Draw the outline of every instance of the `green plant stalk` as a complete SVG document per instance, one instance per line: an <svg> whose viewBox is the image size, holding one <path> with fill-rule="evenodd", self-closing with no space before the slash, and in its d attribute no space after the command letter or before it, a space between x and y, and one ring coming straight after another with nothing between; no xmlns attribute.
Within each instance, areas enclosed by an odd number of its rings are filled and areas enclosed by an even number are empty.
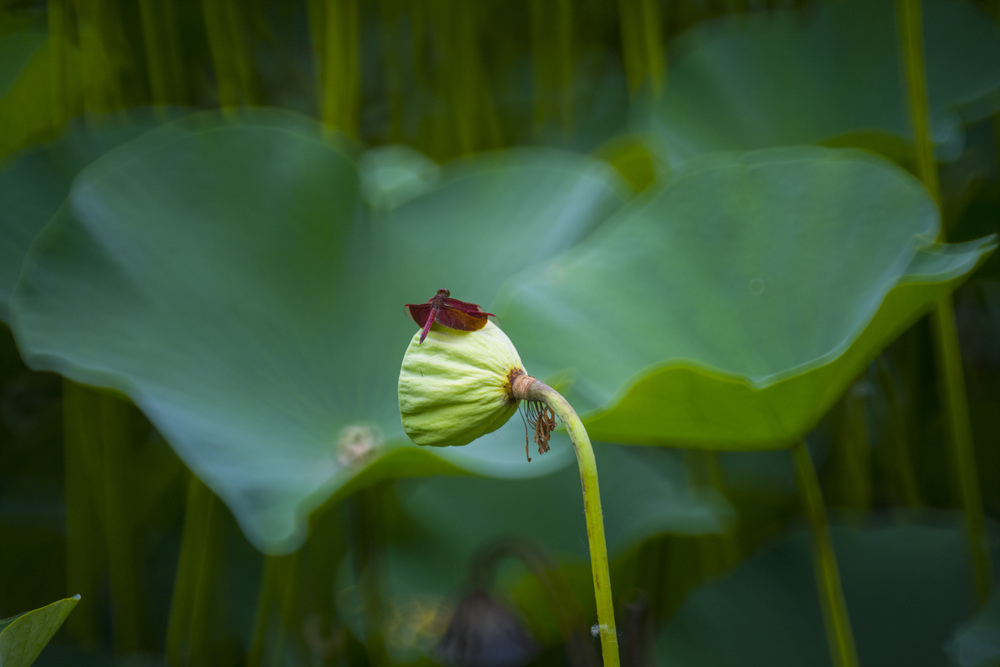
<svg viewBox="0 0 1000 667"><path fill-rule="evenodd" d="M203 0L203 12L207 36L216 77L220 108L230 108L242 105L251 105L257 102L253 81L250 59L244 39L237 6L230 0Z"/></svg>
<svg viewBox="0 0 1000 667"><path fill-rule="evenodd" d="M381 509L381 493L385 487L382 483L361 491L353 497L354 530L355 534L352 543L354 550L355 579L360 582L365 618L365 643L370 663L378 667L390 664L383 631L385 616L382 591L379 555L381 544L383 519Z"/></svg>
<svg viewBox="0 0 1000 667"><path fill-rule="evenodd" d="M543 382L526 375L520 375L512 385L512 394L516 399L540 402L552 410L565 427L573 445L579 467L583 493L584 508L597 610L599 635L601 640L604 667L618 667L620 663L613 600L596 462L589 437L579 417L570 404L556 391Z"/></svg>
<svg viewBox="0 0 1000 667"><path fill-rule="evenodd" d="M108 45L117 37L121 37L115 17L109 14L108 0L75 0L83 75L84 107L86 113L91 116L122 110L125 106L125 96L119 79L120 67Z"/></svg>
<svg viewBox="0 0 1000 667"><path fill-rule="evenodd" d="M310 538L306 546L305 562L308 567L303 577L309 583L304 610L318 618L319 633L331 628L335 614L333 592L336 588L336 576L335 567L339 560L339 555L330 535L340 535L336 526L329 527L330 534L319 534L315 531L330 524L326 520L316 520L310 517Z"/></svg>
<svg viewBox="0 0 1000 667"><path fill-rule="evenodd" d="M317 51L322 55L320 64L321 98L320 118L327 128L341 132L353 138L359 138L360 85L359 6L357 0L338 0L334 2L318 5L311 17L321 21L321 30L314 29L313 34L319 42Z"/></svg>
<svg viewBox="0 0 1000 667"><path fill-rule="evenodd" d="M163 35L160 30L162 18L156 14L158 8L168 5L170 3L155 3L151 0L140 0L140 11L150 86L150 99L154 105L164 105L170 99L166 58L164 58L166 50L163 40Z"/></svg>
<svg viewBox="0 0 1000 667"><path fill-rule="evenodd" d="M311 664L300 630L303 624L299 610L301 602L300 572L302 551L283 556L265 556L261 576L250 646L246 662L249 667L259 667L265 663L264 656L268 647L270 656L265 664L278 666L286 663L286 640L289 635L298 639L293 647L297 652L296 664ZM278 621L272 633L272 618L276 609L278 613Z"/></svg>
<svg viewBox="0 0 1000 667"><path fill-rule="evenodd" d="M199 539L200 546L196 568L196 575L189 614L189 640L188 647L190 658L189 665L211 665L216 663L210 653L209 637L210 629L217 626L212 619L213 604L218 595L218 588L213 586L220 562L224 557L219 524L223 516L220 502L212 492L203 484L200 496L200 508L204 515L202 527L202 534Z"/></svg>
<svg viewBox="0 0 1000 667"><path fill-rule="evenodd" d="M912 508L919 507L922 503L911 456L907 443L907 421L903 413L903 408L898 396L893 378L883 357L879 357L876 364L879 380L889 413L888 429L884 436L886 457L892 465L887 466L896 477L897 492L903 504Z"/></svg>
<svg viewBox="0 0 1000 667"><path fill-rule="evenodd" d="M953 464L961 505L966 519L977 597L982 604L988 600L993 585L991 559L986 529L974 447L961 358L951 296L940 301L930 315L940 387L944 402L943 415L952 445Z"/></svg>
<svg viewBox="0 0 1000 667"><path fill-rule="evenodd" d="M558 112L560 120L567 131L573 128L573 97L574 79L573 4L571 0L557 0L555 12L557 17L553 23L557 45L556 50L557 57L556 76L560 92L558 99Z"/></svg>
<svg viewBox="0 0 1000 667"><path fill-rule="evenodd" d="M75 0L80 49L83 89L83 107L90 123L101 122L100 115L115 113L120 114L141 99L133 93L139 86L134 56L131 52L123 21L123 11L116 0Z"/></svg>
<svg viewBox="0 0 1000 667"><path fill-rule="evenodd" d="M740 548L735 526L721 533L701 536L698 540L700 550L703 554L701 561L704 567L703 572L706 578L717 576L740 562ZM728 500L723 473L719 462L718 451L690 450L685 460L688 466L696 469L695 478L699 485L707 485L723 498Z"/></svg>
<svg viewBox="0 0 1000 667"><path fill-rule="evenodd" d="M408 5L409 15L409 48L402 55L404 62L408 60L410 64L413 83L416 90L425 91L430 88L431 80L431 75L426 56L428 49L428 29L427 25L431 10L429 6L419 2ZM438 158L439 146L431 143L430 139L433 137L433 125L429 128L417 131L413 139L415 146L431 157Z"/></svg>
<svg viewBox="0 0 1000 667"><path fill-rule="evenodd" d="M476 24L475 7L470 3L459 3L453 6L441 3L437 8L439 24L447 27L440 43L445 54L445 61L453 64L448 68L435 67L436 79L447 93L451 108L451 121L442 125L442 129L448 132L448 125L456 133L458 154L472 153L481 147L482 119L477 112L478 102L476 74L476 42L472 34Z"/></svg>
<svg viewBox="0 0 1000 667"><path fill-rule="evenodd" d="M285 643L290 631L294 631L296 624L294 623L298 570L297 556L293 554L280 559L276 578L278 595L277 600L278 619L277 632L273 635L270 645L270 657L267 664L278 667L284 663Z"/></svg>
<svg viewBox="0 0 1000 667"><path fill-rule="evenodd" d="M314 67L314 83L317 93L317 114L319 117L322 107L322 101L321 97L324 71L323 60L324 48L323 44L325 5L324 0L306 0L306 9L307 24L310 42L310 50Z"/></svg>
<svg viewBox="0 0 1000 667"><path fill-rule="evenodd" d="M93 20L92 13L81 0L74 0L74 6L77 16L77 29L80 57L83 110L89 115L106 111L105 105L98 84L98 73L103 66L102 59L99 53L99 44L96 28L92 26Z"/></svg>
<svg viewBox="0 0 1000 667"><path fill-rule="evenodd" d="M807 445L802 441L792 449L795 470L803 502L803 508L812 532L814 567L832 662L835 667L855 667L859 664L841 584L829 526L820 487Z"/></svg>
<svg viewBox="0 0 1000 667"><path fill-rule="evenodd" d="M140 11L150 86L150 98L153 104L159 106L187 102L182 92L184 84L180 62L180 53L174 19L174 10L172 2L158 2L154 0L140 0Z"/></svg>
<svg viewBox="0 0 1000 667"><path fill-rule="evenodd" d="M735 521L733 527L715 537L722 557L722 566L724 570L734 566L741 561L741 551ZM708 483L719 496L729 501L724 477L719 458L719 452L706 450L702 452Z"/></svg>
<svg viewBox="0 0 1000 667"><path fill-rule="evenodd" d="M53 93L53 126L58 132L72 116L68 79L70 35L72 30L71 8L68 0L50 0L48 4L48 14L49 36Z"/></svg>
<svg viewBox="0 0 1000 667"><path fill-rule="evenodd" d="M116 652L129 653L140 650L140 633L139 624L141 617L139 574L137 565L134 520L130 511L129 494L124 484L135 477L129 470L132 459L131 445L130 406L114 396L101 392L97 397L98 411L98 422L102 443L104 513L114 625L113 639Z"/></svg>
<svg viewBox="0 0 1000 667"><path fill-rule="evenodd" d="M168 619L165 652L168 665L183 664L187 639L187 616L194 593L192 585L196 568L197 556L196 544L198 536L203 534L204 517L197 509L200 501L201 483L194 475L189 473L188 487L187 491L179 557Z"/></svg>
<svg viewBox="0 0 1000 667"><path fill-rule="evenodd" d="M301 558L304 570L301 579L309 584L304 592L302 609L309 615L304 623L305 633L310 639L307 643L322 659L322 664L327 665L339 664L343 651L336 641L337 617L333 593L336 589L336 569L346 552L350 541L347 537L343 513L344 507L338 504L325 507L309 516L309 538ZM314 628L316 632L310 633L308 627Z"/></svg>
<svg viewBox="0 0 1000 667"><path fill-rule="evenodd" d="M671 608L677 605L670 581L672 565L674 561L673 546L676 536L670 535L662 535L647 542L638 552L636 572L646 574L638 588L650 592L650 608L654 621L669 617Z"/></svg>
<svg viewBox="0 0 1000 667"><path fill-rule="evenodd" d="M568 131L572 126L573 72L573 8L570 0L532 0L530 9L533 52L533 75L535 92L533 103L533 119L536 127L543 126L552 119L556 119L562 128ZM556 92L555 97L548 96L552 91Z"/></svg>
<svg viewBox="0 0 1000 667"><path fill-rule="evenodd" d="M130 512L125 481L133 477L129 474L130 452L129 406L115 397L66 381L64 385L67 521L67 583L74 588L95 595L105 565L109 570L112 617L112 639L115 652L129 653L139 651L141 613L139 575L134 538L134 522ZM88 604L80 611L87 612L70 629L88 644L96 644L96 625L92 606Z"/></svg>
<svg viewBox="0 0 1000 667"><path fill-rule="evenodd" d="M198 624L210 625L209 612L211 596L216 592L211 585L217 540L213 536L213 525L219 511L213 493L192 473L189 480L179 559L168 623L166 654L168 664L198 664L197 660L206 660L205 648L206 640Z"/></svg>
<svg viewBox="0 0 1000 667"><path fill-rule="evenodd" d="M623 65L630 95L634 95L641 85L644 78L642 70L642 49L639 43L639 36L636 29L637 21L635 15L637 10L633 0L618 0L618 19L620 31Z"/></svg>
<svg viewBox="0 0 1000 667"><path fill-rule="evenodd" d="M666 70L666 52L661 33L662 27L662 22L659 3L655 0L639 0L641 16L641 26L645 51L646 71L650 80L651 92L654 99L658 98L665 82Z"/></svg>
<svg viewBox="0 0 1000 667"><path fill-rule="evenodd" d="M544 92L551 89L552 49L552 40L548 30L547 9L549 3L544 0L533 0L530 4L532 45L533 79L534 88L533 99L533 120L537 128L543 126L552 115L551 106Z"/></svg>
<svg viewBox="0 0 1000 667"><path fill-rule="evenodd" d="M406 24L401 6L396 0L379 0L379 43L381 56L385 64L383 70L385 95L388 108L388 117L385 137L391 143L405 143L405 131L404 62L400 40L400 32Z"/></svg>
<svg viewBox="0 0 1000 667"><path fill-rule="evenodd" d="M873 487L872 476L872 451L868 428L869 420L865 397L852 390L848 392L847 400L849 433L850 437L849 445L851 453L850 461L854 479L852 505L866 512L871 510L872 504Z"/></svg>
<svg viewBox="0 0 1000 667"><path fill-rule="evenodd" d="M67 589L81 592L81 602L74 613L67 618L66 628L84 647L96 651L100 644L95 605L102 575L107 566L98 500L94 492L101 487L100 443L97 435L89 425L96 410L93 393L69 380L63 380L63 416L65 464L66 545Z"/></svg>
<svg viewBox="0 0 1000 667"><path fill-rule="evenodd" d="M243 96L242 100L243 104L249 106L259 104L261 96L254 73L255 71L250 50L246 43L241 13L248 5L234 0L222 0L224 11L225 23L232 45L232 65Z"/></svg>
<svg viewBox="0 0 1000 667"><path fill-rule="evenodd" d="M698 554L697 563L701 580L707 580L717 576L726 569L726 557L721 548L721 542L713 538L718 536L706 534L696 537L695 544ZM683 452L682 458L689 484L700 488L707 483L708 469L707 459L702 451L692 449Z"/></svg>
<svg viewBox="0 0 1000 667"><path fill-rule="evenodd" d="M431 44L440 46L439 60L446 64L434 66L434 86L450 104L450 115L443 116L434 129L437 135L435 141L445 146L454 146L445 157L454 157L502 145L502 135L489 84L491 77L484 64L481 34L483 5L479 3L432 4L431 25L441 26L441 38Z"/></svg>
<svg viewBox="0 0 1000 667"><path fill-rule="evenodd" d="M896 0L896 9L901 37L902 56L904 63L910 115L914 133L915 163L917 174L936 202L940 204L940 189L931 134L923 49L921 6L919 0ZM938 236L938 241L945 241L943 224Z"/></svg>
<svg viewBox="0 0 1000 667"><path fill-rule="evenodd" d="M443 70L447 82L453 110L454 127L457 131L459 152L463 154L472 153L480 147L481 127L481 118L477 112L476 43L471 37L475 27L475 7L468 3L460 3L456 6L441 5L443 10L452 15L444 25L449 25L447 44L453 66Z"/></svg>
<svg viewBox="0 0 1000 667"><path fill-rule="evenodd" d="M298 652L298 664L311 664L302 629L308 624L302 619L302 610L318 611L320 629L331 627L335 614L332 593L334 589L335 567L347 548L346 544L353 541L346 538L343 516L327 509L310 517L309 540L304 550L290 555L275 556L267 555L263 559L250 644L246 660L247 667L261 667L265 665L283 665L287 660L286 649L289 637L295 638L293 649ZM323 664L339 664L337 655L323 655ZM300 582L307 582L305 589Z"/></svg>
<svg viewBox="0 0 1000 667"><path fill-rule="evenodd" d="M661 33L662 24L659 4L653 0L618 0L619 16L624 66L630 95L635 95L648 79L653 99L658 98L662 89L666 73L666 63L665 50Z"/></svg>
<svg viewBox="0 0 1000 667"><path fill-rule="evenodd" d="M866 409L864 399L856 395L853 386L840 398L833 411L834 440L836 455L832 464L835 472L830 496L832 504L855 511L864 513L871 509L872 490L872 474L871 447L868 435L868 427Z"/></svg>
<svg viewBox="0 0 1000 667"><path fill-rule="evenodd" d="M260 667L263 663L264 650L266 645L271 613L278 587L280 560L283 557L265 556L262 569L250 646L247 658L247 667Z"/></svg>
<svg viewBox="0 0 1000 667"><path fill-rule="evenodd" d="M992 566L988 545L965 385L952 302L950 294L936 305L930 316L940 388L943 399L943 414L949 437L959 497L966 520L977 596L982 603L988 599L992 586ZM913 123L917 174L940 207L940 190L931 136L923 48L921 6L919 0L897 0L896 4L909 99L910 114ZM938 237L939 241L945 241L945 226L942 222Z"/></svg>

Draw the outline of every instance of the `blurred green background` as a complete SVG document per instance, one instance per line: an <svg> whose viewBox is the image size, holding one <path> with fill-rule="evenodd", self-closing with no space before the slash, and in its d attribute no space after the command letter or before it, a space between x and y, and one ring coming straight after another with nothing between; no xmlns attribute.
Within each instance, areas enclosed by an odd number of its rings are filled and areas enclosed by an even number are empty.
<svg viewBox="0 0 1000 667"><path fill-rule="evenodd" d="M526 460L521 418L463 448L418 448L401 431L396 392L401 357L415 329L401 306L426 301L441 287L494 313L530 372L566 395L596 444L622 665L1000 665L1000 597L994 591L1000 488L1000 289L995 235L1000 229L1000 4L982 1L346 0L0 0L0 620L0 665L78 665L598 665L600 650L579 479L569 438L557 431L549 453ZM838 635L829 596L842 590L851 632ZM840 580L818 586L817 575L833 565Z"/></svg>

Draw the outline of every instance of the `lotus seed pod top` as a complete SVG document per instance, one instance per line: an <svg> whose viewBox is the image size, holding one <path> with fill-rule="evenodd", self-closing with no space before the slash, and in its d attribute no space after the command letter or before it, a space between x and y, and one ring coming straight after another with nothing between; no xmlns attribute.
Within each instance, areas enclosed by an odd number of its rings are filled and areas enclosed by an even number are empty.
<svg viewBox="0 0 1000 667"><path fill-rule="evenodd" d="M516 411L518 401L511 395L511 384L514 378L525 372L517 351L507 336L493 322L489 322L479 331L460 331L435 324L421 345L421 331L415 333L404 355L398 385L398 397L403 428L412 441L419 445L442 446L457 446L464 445L502 426Z"/></svg>

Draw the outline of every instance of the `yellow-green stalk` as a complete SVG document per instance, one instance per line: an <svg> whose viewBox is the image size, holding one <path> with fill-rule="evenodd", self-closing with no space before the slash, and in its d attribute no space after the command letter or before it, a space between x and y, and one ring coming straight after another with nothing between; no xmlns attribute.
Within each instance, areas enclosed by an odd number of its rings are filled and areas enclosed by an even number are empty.
<svg viewBox="0 0 1000 667"><path fill-rule="evenodd" d="M564 425L573 445L578 463L583 491L584 505L597 609L599 634L601 641L604 667L618 667L619 656L608 560L595 456L588 435L578 415L567 401L557 392L546 384L526 374L517 377L513 384L513 395L520 400L537 401L549 407Z"/></svg>
<svg viewBox="0 0 1000 667"><path fill-rule="evenodd" d="M832 664L836 667L858 667L857 653L843 592L831 535L820 487L806 442L801 442L792 449L794 465L805 515L810 525L812 535L814 568Z"/></svg>
<svg viewBox="0 0 1000 667"><path fill-rule="evenodd" d="M942 412L950 443L957 490L966 520L975 580L975 589L980 603L985 603L993 587L993 575L972 436L972 430L952 300L950 293L936 305L930 316L942 403ZM921 6L919 0L897 0L896 7L901 39L902 58L904 62L911 120L913 125L917 174L936 202L940 205L940 189L932 142L924 61ZM945 241L945 227L942 223L937 241Z"/></svg>

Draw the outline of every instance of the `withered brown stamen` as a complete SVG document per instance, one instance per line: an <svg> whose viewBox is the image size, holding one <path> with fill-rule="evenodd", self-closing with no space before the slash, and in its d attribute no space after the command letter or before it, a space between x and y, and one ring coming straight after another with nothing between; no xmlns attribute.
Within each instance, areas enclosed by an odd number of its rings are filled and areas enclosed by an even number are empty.
<svg viewBox="0 0 1000 667"><path fill-rule="evenodd" d="M529 449L528 429L528 425L523 411L519 409L518 411L522 418L522 422L524 423L525 431L526 454L527 460L530 464L531 461Z"/></svg>
<svg viewBox="0 0 1000 667"><path fill-rule="evenodd" d="M535 401L527 401L524 411L527 415L525 436L526 440L526 455L530 463L529 446L527 428L529 424L534 431L534 441L538 446L538 453L543 454L550 451L549 441L556 426L555 413L545 404ZM525 414L522 412L522 419L525 420Z"/></svg>

